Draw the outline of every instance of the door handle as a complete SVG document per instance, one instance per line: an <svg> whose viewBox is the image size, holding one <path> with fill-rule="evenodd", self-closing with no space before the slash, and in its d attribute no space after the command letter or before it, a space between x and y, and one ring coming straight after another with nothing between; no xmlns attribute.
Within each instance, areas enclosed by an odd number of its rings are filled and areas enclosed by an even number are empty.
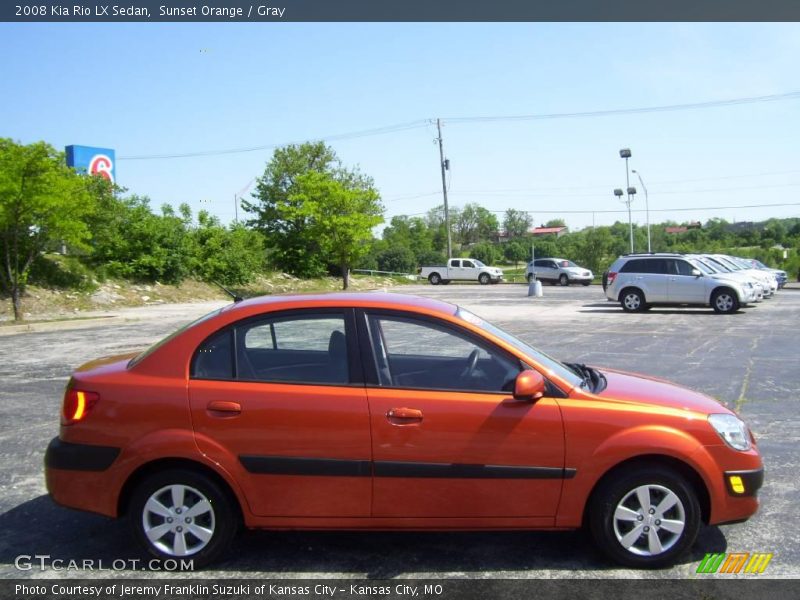
<svg viewBox="0 0 800 600"><path fill-rule="evenodd" d="M236 416L241 413L241 406L239 402L225 401L212 401L207 404L207 411L213 415L211 416L229 417Z"/></svg>
<svg viewBox="0 0 800 600"><path fill-rule="evenodd" d="M397 424L402 424L416 422L421 422L423 418L422 410L409 408L393 408L386 413L387 419L391 422L396 420L401 422Z"/></svg>

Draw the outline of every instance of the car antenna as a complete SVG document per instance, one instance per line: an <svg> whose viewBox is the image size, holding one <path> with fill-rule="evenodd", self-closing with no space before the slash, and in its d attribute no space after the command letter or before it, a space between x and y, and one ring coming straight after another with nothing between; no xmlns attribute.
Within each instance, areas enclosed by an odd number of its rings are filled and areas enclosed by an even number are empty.
<svg viewBox="0 0 800 600"><path fill-rule="evenodd" d="M211 281L233 298L234 303L238 303L243 301L243 297L236 294L218 282L214 280Z"/></svg>

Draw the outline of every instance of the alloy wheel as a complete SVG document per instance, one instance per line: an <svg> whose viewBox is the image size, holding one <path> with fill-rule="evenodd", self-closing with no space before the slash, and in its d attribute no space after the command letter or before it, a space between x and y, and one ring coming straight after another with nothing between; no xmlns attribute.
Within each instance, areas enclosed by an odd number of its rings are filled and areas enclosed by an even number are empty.
<svg viewBox="0 0 800 600"><path fill-rule="evenodd" d="M680 497L666 486L651 484L638 486L626 494L617 505L613 515L613 530L617 540L624 549L639 556L657 556L671 549L680 539L686 526L686 511Z"/></svg>
<svg viewBox="0 0 800 600"><path fill-rule="evenodd" d="M173 556L188 556L203 550L213 537L215 529L215 517L214 508L204 494L191 486L180 484L173 484L161 488L150 495L142 511L142 525L144 533L152 545L165 554Z"/></svg>

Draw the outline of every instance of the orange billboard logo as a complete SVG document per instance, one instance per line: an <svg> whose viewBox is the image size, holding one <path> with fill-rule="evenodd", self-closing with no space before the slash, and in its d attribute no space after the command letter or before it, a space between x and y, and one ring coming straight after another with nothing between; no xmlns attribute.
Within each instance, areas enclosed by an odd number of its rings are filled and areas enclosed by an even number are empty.
<svg viewBox="0 0 800 600"><path fill-rule="evenodd" d="M716 573L721 574L762 574L766 569L773 556L773 553L744 553L707 553L699 565L696 572L706 574Z"/></svg>

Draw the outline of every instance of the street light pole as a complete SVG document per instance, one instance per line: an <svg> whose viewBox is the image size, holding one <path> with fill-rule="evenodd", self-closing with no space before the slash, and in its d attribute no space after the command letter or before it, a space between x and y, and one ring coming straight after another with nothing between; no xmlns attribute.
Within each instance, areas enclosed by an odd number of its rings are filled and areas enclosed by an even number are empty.
<svg viewBox="0 0 800 600"><path fill-rule="evenodd" d="M626 188L628 191L628 197L627 204L629 216L629 226L630 248L631 253L634 253L634 248L632 224L631 209L632 195L630 191L628 160L632 155L631 150L627 148L623 148L619 152L620 157L625 159L626 169Z"/></svg>
<svg viewBox="0 0 800 600"><path fill-rule="evenodd" d="M651 244L651 236L649 218L649 202L648 191L642 179L641 174L637 170L633 169L632 172L636 174L644 191L645 195L646 205L646 219L647 233L648 253L652 253Z"/></svg>

